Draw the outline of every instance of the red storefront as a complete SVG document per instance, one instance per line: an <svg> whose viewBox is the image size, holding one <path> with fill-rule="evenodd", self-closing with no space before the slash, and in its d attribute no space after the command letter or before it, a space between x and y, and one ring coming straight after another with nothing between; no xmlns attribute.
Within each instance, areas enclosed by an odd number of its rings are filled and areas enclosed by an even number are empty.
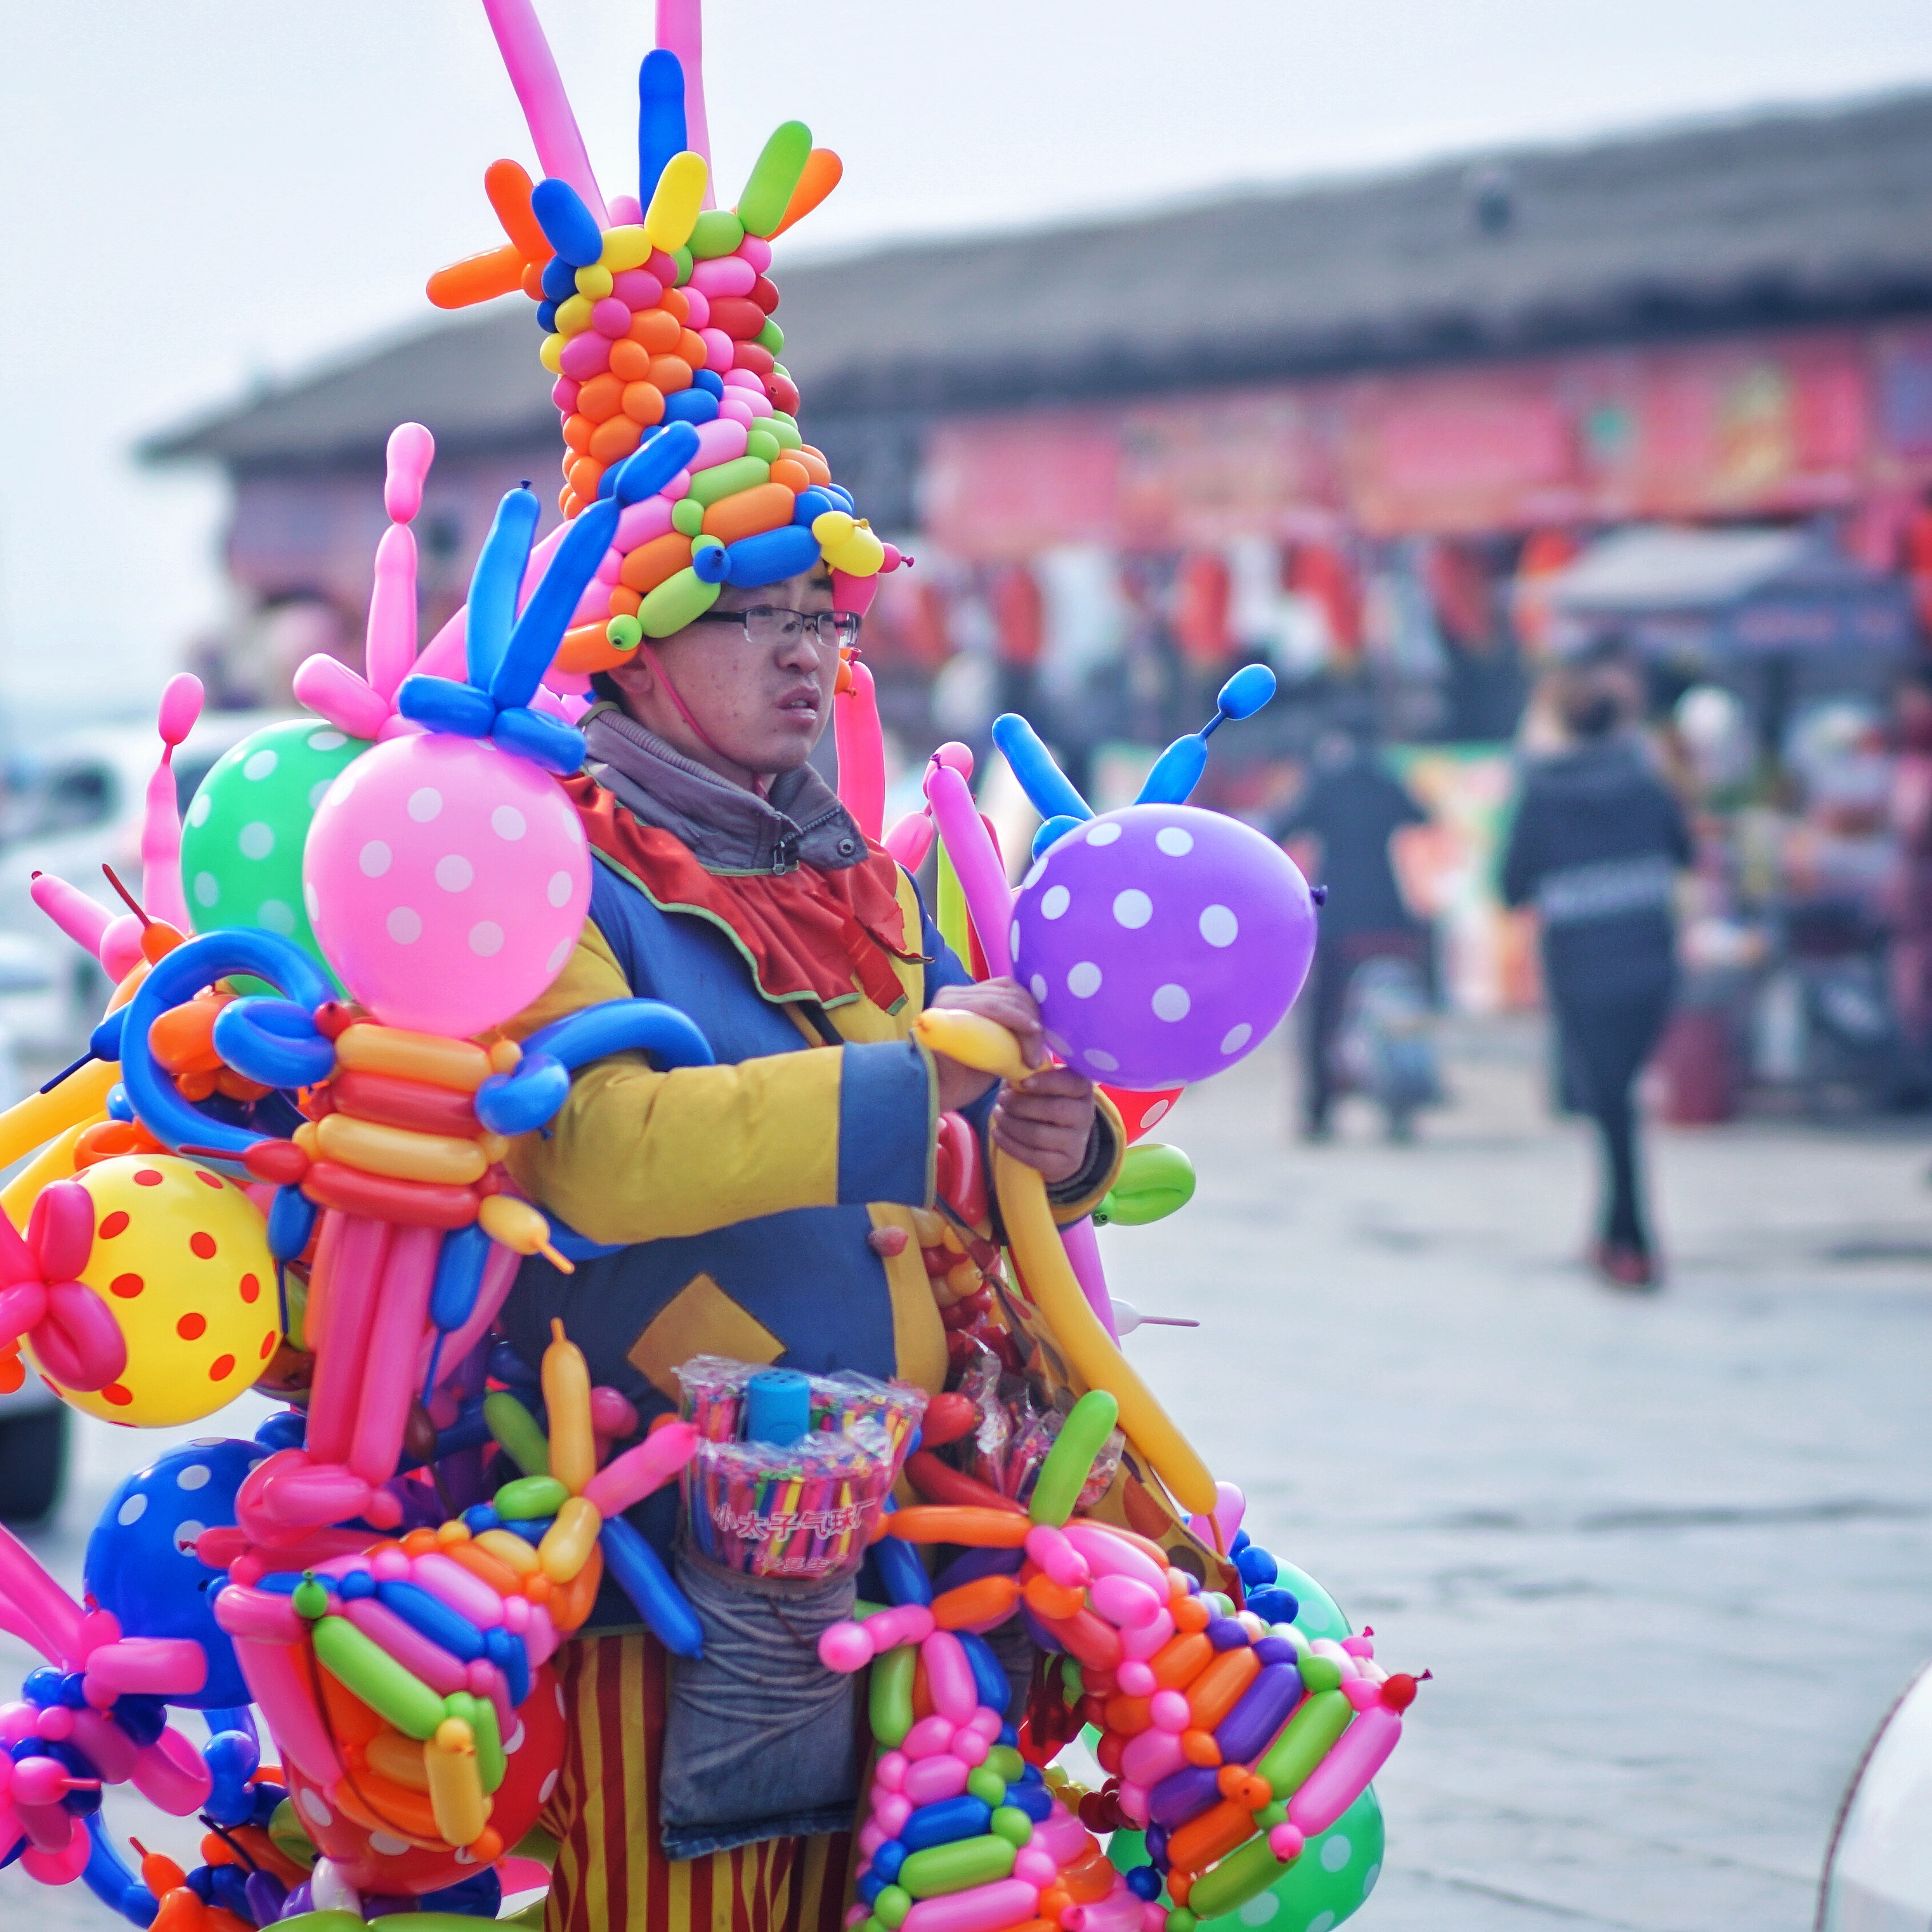
<svg viewBox="0 0 1932 1932"><path fill-rule="evenodd" d="M1027 558L1056 543L1100 542L1126 550L1183 549L1240 537L1479 536L1650 520L1778 518L1846 511L1897 527L1932 481L1932 326L1764 333L1706 344L1585 352L1496 367L1433 369L1219 390L1208 394L940 421L926 442L920 502L924 533L961 558L988 563Z"/></svg>

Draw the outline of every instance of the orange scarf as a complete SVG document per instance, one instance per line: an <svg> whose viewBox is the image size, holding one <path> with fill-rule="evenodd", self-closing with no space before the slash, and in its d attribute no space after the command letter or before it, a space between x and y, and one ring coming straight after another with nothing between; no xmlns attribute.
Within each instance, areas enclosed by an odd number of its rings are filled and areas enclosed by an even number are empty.
<svg viewBox="0 0 1932 1932"><path fill-rule="evenodd" d="M802 865L784 874L714 874L706 870L685 844L668 830L644 826L614 796L584 774L563 780L594 849L614 862L660 909L706 916L728 929L748 958L760 996L776 1003L810 996L826 1008L855 998L854 985L883 1012L896 1011L905 992L890 962L918 961L925 956L906 948L905 916L898 897L899 868L888 852L868 840L868 857L854 866L829 872Z"/></svg>

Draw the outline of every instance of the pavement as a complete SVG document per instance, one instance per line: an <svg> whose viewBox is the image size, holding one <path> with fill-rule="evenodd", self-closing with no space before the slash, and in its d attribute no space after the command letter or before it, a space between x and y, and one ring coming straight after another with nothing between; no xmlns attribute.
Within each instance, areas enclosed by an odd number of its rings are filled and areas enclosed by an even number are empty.
<svg viewBox="0 0 1932 1932"><path fill-rule="evenodd" d="M1550 1119L1539 1029L1525 1023L1467 1030L1450 1043L1454 1105L1425 1119L1417 1145L1386 1146L1364 1110L1327 1146L1291 1142L1283 1062L1273 1051L1186 1098L1161 1131L1193 1155L1202 1180L1195 1202L1166 1223L1103 1235L1115 1289L1146 1312L1199 1317L1200 1330L1142 1330L1127 1344L1216 1471L1247 1490L1251 1533L1324 1582L1393 1667L1433 1670L1378 1787L1388 1826L1382 1878L1360 1922L1380 1932L1529 1932L1581 1924L1672 1932L1795 1932L1812 1924L1818 1876L1839 1798L1873 1729L1932 1646L1932 1485L1924 1373L1932 1358L1932 1135L1756 1123L1652 1132L1648 1166L1670 1280L1654 1296L1600 1287L1583 1268L1594 1156L1582 1128Z"/></svg>
<svg viewBox="0 0 1932 1932"><path fill-rule="evenodd" d="M1216 1472L1243 1484L1256 1539L1322 1581L1394 1667L1433 1671L1378 1781L1389 1837L1382 1879L1357 1923L1378 1932L1536 1932L1594 1925L1660 1932L1798 1932L1811 1924L1820 1865L1842 1790L1888 1703L1932 1650L1932 1464L1925 1382L1932 1355L1932 1132L1761 1123L1652 1132L1648 1157L1670 1281L1649 1297L1601 1288L1582 1266L1594 1167L1584 1131L1548 1116L1538 1029L1512 1022L1458 1027L1444 1039L1452 1103L1423 1120L1414 1145L1388 1147L1359 1102L1345 1103L1336 1140L1310 1148L1290 1137L1287 1054L1277 1043L1185 1099L1160 1132L1191 1153L1202 1177L1196 1201L1169 1222L1102 1235L1115 1291L1148 1313L1198 1317L1199 1330L1142 1328L1126 1346ZM118 1481L175 1440L250 1431L266 1406L251 1397L190 1430L131 1433L82 1420L74 1484L56 1522L28 1540L64 1582L76 1586L87 1530ZM0 1922L56 1932L110 1922L79 1886L52 1893L0 1876ZM108 1799L116 1830L188 1857L196 1832L118 1790ZM14 1682L33 1659L0 1636L0 1682Z"/></svg>

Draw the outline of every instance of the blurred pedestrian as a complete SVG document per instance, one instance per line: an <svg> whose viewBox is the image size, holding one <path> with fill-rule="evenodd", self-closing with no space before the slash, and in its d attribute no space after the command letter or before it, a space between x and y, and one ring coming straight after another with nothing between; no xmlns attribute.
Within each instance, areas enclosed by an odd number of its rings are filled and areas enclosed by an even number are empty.
<svg viewBox="0 0 1932 1932"><path fill-rule="evenodd" d="M1568 748L1529 766L1502 868L1503 896L1511 907L1533 904L1539 916L1545 976L1568 1082L1601 1136L1606 1190L1595 1264L1611 1283L1633 1289L1655 1285L1659 1271L1642 1208L1636 1144L1634 1082L1663 1032L1675 982L1673 898L1676 874L1692 857L1688 830L1677 800L1653 770L1634 731L1634 686L1626 670L1612 661L1575 667L1561 675L1554 697Z"/></svg>
<svg viewBox="0 0 1932 1932"><path fill-rule="evenodd" d="M1899 686L1894 703L1897 748L1889 791L1888 816L1896 844L1896 856L1888 896L1892 932L1887 964L1893 1006L1905 1054L1899 1077L1907 1091L1922 1092L1932 1082L1932 666L1915 665Z"/></svg>
<svg viewBox="0 0 1932 1932"><path fill-rule="evenodd" d="M1406 961L1425 992L1430 983L1430 929L1410 912L1399 888L1390 856L1390 838L1399 830L1426 824L1427 814L1376 756L1370 728L1360 722L1325 734L1318 744L1308 784L1270 827L1271 836L1298 851L1305 872L1327 886L1327 898L1319 916L1318 946L1298 1006L1302 1018L1303 1133L1312 1141L1326 1138L1336 1088L1334 1048L1345 1012L1350 982L1360 967L1372 958ZM1391 1130L1400 1138L1407 1123L1391 1115Z"/></svg>

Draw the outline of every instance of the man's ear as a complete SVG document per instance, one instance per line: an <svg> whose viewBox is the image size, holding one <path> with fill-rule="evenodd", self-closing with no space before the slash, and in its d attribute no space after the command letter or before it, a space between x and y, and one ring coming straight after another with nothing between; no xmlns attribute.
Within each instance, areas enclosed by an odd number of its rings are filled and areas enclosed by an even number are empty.
<svg viewBox="0 0 1932 1932"><path fill-rule="evenodd" d="M650 662L640 652L634 652L622 664L597 676L610 685L618 702L622 703L646 694L654 687L655 681Z"/></svg>

